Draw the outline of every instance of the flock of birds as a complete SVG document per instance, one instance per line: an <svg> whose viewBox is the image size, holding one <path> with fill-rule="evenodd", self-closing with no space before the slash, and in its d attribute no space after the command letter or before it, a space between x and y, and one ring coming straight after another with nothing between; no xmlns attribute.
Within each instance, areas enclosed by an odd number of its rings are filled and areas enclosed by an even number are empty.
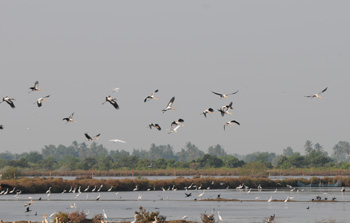
<svg viewBox="0 0 350 223"><path fill-rule="evenodd" d="M181 118L172 122L169 129L167 129L169 134L178 132L178 129L182 126L184 126L184 119ZM221 106L217 111L219 112L222 117L232 114L231 110L233 110L233 102L230 102L229 104ZM119 105L116 98L114 98L110 95L105 97L105 101L101 104L105 104L107 102L112 105L116 109L120 109ZM13 109L16 107L14 103L15 99L5 95L0 103L5 102ZM171 110L176 110L173 106L176 97L172 97L166 106L162 111L164 113ZM160 91L157 89L145 98L144 101L145 103L151 100L160 100L155 95ZM50 95L46 95L37 99L35 103L36 103L38 107L42 107L44 101L48 101ZM237 120L231 120L224 123L223 128L225 131L228 126L241 125ZM31 90L27 93L36 92L44 91L39 88L39 81L36 81L33 86L29 88ZM238 89L236 92L230 93L225 94L212 91L213 94L217 95L221 98L227 98L231 95L234 95L238 93ZM88 141L98 140L101 133L91 136L87 133L83 133ZM327 87L320 92L310 95L304 96L310 98L321 98L321 94L327 90ZM212 114L216 111L211 107L205 110L201 113L206 119L208 114ZM74 111L70 116L61 119L67 123L74 123L77 121L73 119ZM150 129L155 128L159 131L163 130L158 123L151 123L148 125ZM125 141L116 139L109 140L115 143L117 142L126 143ZM115 88L112 92L118 92L120 88ZM4 129L4 125L0 125L0 130Z"/></svg>

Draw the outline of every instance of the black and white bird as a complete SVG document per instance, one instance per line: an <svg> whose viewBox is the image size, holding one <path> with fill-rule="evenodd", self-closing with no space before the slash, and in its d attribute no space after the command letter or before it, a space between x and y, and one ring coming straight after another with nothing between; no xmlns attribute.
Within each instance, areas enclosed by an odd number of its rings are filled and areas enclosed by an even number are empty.
<svg viewBox="0 0 350 223"><path fill-rule="evenodd" d="M107 96L106 99L106 101L101 104L103 104L107 102L108 102L112 105L114 105L112 106L116 109L119 109L119 104L118 106L117 99L115 98L110 97L112 96Z"/></svg>
<svg viewBox="0 0 350 223"><path fill-rule="evenodd" d="M96 135L97 136L92 137L89 135L88 134L88 133L83 134L85 135L85 136L88 140L89 141L98 140L100 135L101 135L101 133Z"/></svg>
<svg viewBox="0 0 350 223"><path fill-rule="evenodd" d="M15 106L13 102L15 99L14 98L10 98L7 96L5 97L3 97L2 101L0 103L5 102L10 105L10 107L14 109L15 107Z"/></svg>
<svg viewBox="0 0 350 223"><path fill-rule="evenodd" d="M327 86L325 89L318 93L311 95L309 95L304 97L313 98L321 98L320 94L324 93L328 88Z"/></svg>
<svg viewBox="0 0 350 223"><path fill-rule="evenodd" d="M47 98L51 96L49 95L42 97L37 99L36 103L38 107L41 107L42 106L42 102L44 101L48 101L48 99Z"/></svg>
<svg viewBox="0 0 350 223"><path fill-rule="evenodd" d="M159 99L155 97L155 93L159 92L158 91L158 89L154 91L151 95L147 96L144 100L144 102L146 102L152 99L158 100Z"/></svg>
<svg viewBox="0 0 350 223"><path fill-rule="evenodd" d="M212 93L213 93L220 96L222 98L226 98L230 95L232 95L238 93L238 89L237 91L232 93L226 94L219 93L212 91Z"/></svg>
<svg viewBox="0 0 350 223"><path fill-rule="evenodd" d="M154 127L158 130L160 131L161 130L161 126L160 128L159 124L155 123L157 124L151 123L150 122L149 127L151 130L153 126Z"/></svg>
<svg viewBox="0 0 350 223"><path fill-rule="evenodd" d="M224 131L226 127L226 126L231 125L233 126L235 124L240 125L240 123L235 120L230 121L226 122L224 126Z"/></svg>
<svg viewBox="0 0 350 223"><path fill-rule="evenodd" d="M233 102L232 101L229 105L225 105L223 106L219 109L217 110L220 112L221 116L224 116L226 114L233 114L230 112L229 111L233 109L232 104L233 106Z"/></svg>
<svg viewBox="0 0 350 223"><path fill-rule="evenodd" d="M176 109L172 107L172 105L175 99L175 97L172 97L169 102L166 108L162 110L163 113L169 110L176 110Z"/></svg>
<svg viewBox="0 0 350 223"><path fill-rule="evenodd" d="M210 108L209 108L205 110L200 114L203 114L205 118L207 117L206 114L210 113L214 113L214 109Z"/></svg>
<svg viewBox="0 0 350 223"><path fill-rule="evenodd" d="M184 126L183 121L184 123L184 120L180 118L180 119L177 120L172 122L171 125L172 128L176 127L178 125Z"/></svg>
<svg viewBox="0 0 350 223"><path fill-rule="evenodd" d="M30 93L34 91L42 91L42 89L39 89L38 85L39 87L39 82L37 80L34 84L34 86L29 88L31 91L27 93Z"/></svg>
<svg viewBox="0 0 350 223"><path fill-rule="evenodd" d="M61 119L67 122L65 123L72 122L76 122L76 120L73 120L73 119L74 111L69 117Z"/></svg>

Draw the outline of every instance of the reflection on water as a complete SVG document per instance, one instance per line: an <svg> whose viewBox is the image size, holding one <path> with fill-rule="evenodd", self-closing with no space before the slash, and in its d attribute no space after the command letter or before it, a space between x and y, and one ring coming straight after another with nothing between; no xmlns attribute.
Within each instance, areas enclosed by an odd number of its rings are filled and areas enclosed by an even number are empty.
<svg viewBox="0 0 350 223"><path fill-rule="evenodd" d="M143 191L121 192L116 191L106 192L91 192L55 194L20 194L16 199L13 194L0 196L0 219L4 221L27 220L41 222L41 219L44 214L50 215L59 211L65 212L82 211L89 212L88 218L98 214L102 214L104 209L108 217L108 221L133 221L134 211L142 206L148 211L159 211L161 215L167 216L167 220L175 220L187 215L189 220L201 222L200 216L203 212L209 214L213 211L216 216L219 210L224 222L239 222L241 223L264 222L269 215L276 214L275 222L288 222L292 223L299 222L308 222L312 223L319 222L348 222L348 213L350 210L350 196L349 192L342 193L339 188L297 188L292 191L288 188L273 190L266 190L258 191L256 188L251 191L230 189L226 190L205 190L202 199L215 198L219 195L223 199L237 199L241 201L200 201L199 194L203 193L203 190L196 190L186 191L180 190L172 191ZM310 202L319 195L323 201L326 197L329 201L334 197L337 202ZM32 211L26 213L23 205L32 199L35 201L30 208ZM191 193L190 197L185 197L185 193ZM272 203L267 201L272 195ZM283 202L288 197L289 197L289 202ZM142 195L141 200L138 200L139 195ZM350 192L350 187L345 189ZM74 204L75 208L69 207ZM96 200L99 195L100 200Z"/></svg>

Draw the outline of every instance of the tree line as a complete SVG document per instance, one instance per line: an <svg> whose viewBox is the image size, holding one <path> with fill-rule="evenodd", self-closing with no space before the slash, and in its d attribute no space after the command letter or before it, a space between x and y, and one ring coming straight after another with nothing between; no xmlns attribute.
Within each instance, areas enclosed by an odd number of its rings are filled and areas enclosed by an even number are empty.
<svg viewBox="0 0 350 223"><path fill-rule="evenodd" d="M319 143L314 144L308 139L304 146L305 154L303 155L298 152L294 152L290 146L283 150L282 154L278 154L269 152L256 152L246 155L232 154L228 154L221 145L210 146L207 150L207 152L203 152L189 141L179 152L175 152L171 145L158 145L152 144L148 150L138 149L134 149L132 153L124 150L108 150L102 145L95 142L90 144L74 142L69 146L60 145L58 146L50 145L46 146L39 152L35 151L16 154L7 151L0 154L0 168L4 171L7 167L18 168L25 170L55 170L59 171L88 170L92 169L105 171L117 169L146 169L189 168L194 169L217 168L225 167L230 168L236 168L257 163L261 164L266 168L277 168L281 169L298 168L328 168L335 167L345 169L350 169L350 143L345 141L338 142L333 148L333 153L330 157Z"/></svg>

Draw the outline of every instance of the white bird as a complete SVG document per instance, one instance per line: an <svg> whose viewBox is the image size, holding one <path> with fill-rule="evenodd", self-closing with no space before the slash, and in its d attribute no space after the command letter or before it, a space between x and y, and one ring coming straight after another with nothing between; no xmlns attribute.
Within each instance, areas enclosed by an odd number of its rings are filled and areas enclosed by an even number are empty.
<svg viewBox="0 0 350 223"><path fill-rule="evenodd" d="M31 91L27 93L30 93L34 91L42 91L42 89L39 89L38 85L39 87L39 82L37 81L36 81L33 87L28 88L32 90Z"/></svg>
<svg viewBox="0 0 350 223"><path fill-rule="evenodd" d="M136 184L136 186L133 190L133 191L137 191L138 190L138 186Z"/></svg>
<svg viewBox="0 0 350 223"><path fill-rule="evenodd" d="M89 186L88 184L87 188L84 189L84 193L85 192L89 190Z"/></svg>
<svg viewBox="0 0 350 223"><path fill-rule="evenodd" d="M77 207L75 203L73 201L70 205L70 208L73 209Z"/></svg>
<svg viewBox="0 0 350 223"><path fill-rule="evenodd" d="M198 199L199 197L201 199L205 192L205 191L204 189L202 193L198 195Z"/></svg>
<svg viewBox="0 0 350 223"><path fill-rule="evenodd" d="M226 122L224 125L224 131L227 125L232 125L233 126L235 124L240 125L240 123L235 120L233 120Z"/></svg>
<svg viewBox="0 0 350 223"><path fill-rule="evenodd" d="M101 193L99 193L96 199L97 200L99 200L101 195L99 194Z"/></svg>
<svg viewBox="0 0 350 223"><path fill-rule="evenodd" d="M250 193L252 189L251 187L247 192L248 193Z"/></svg>
<svg viewBox="0 0 350 223"><path fill-rule="evenodd" d="M277 187L274 192L275 194L277 191Z"/></svg>
<svg viewBox="0 0 350 223"><path fill-rule="evenodd" d="M219 222L223 222L222 215L221 217L219 210L218 212L218 216Z"/></svg>
<svg viewBox="0 0 350 223"><path fill-rule="evenodd" d="M113 188L113 186L111 186L108 190L109 193Z"/></svg>
<svg viewBox="0 0 350 223"><path fill-rule="evenodd" d="M138 200L141 200L142 199L142 195L140 193L138 196Z"/></svg>
<svg viewBox="0 0 350 223"><path fill-rule="evenodd" d="M107 96L105 102L101 103L103 104L107 102L109 102L115 109L119 109L119 104L118 106L117 99L115 98L110 97L112 96Z"/></svg>
<svg viewBox="0 0 350 223"><path fill-rule="evenodd" d="M92 190L93 193L96 189L96 184L95 186Z"/></svg>
<svg viewBox="0 0 350 223"><path fill-rule="evenodd" d="M49 187L49 188L46 192L47 194L51 192L51 188L53 187Z"/></svg>
<svg viewBox="0 0 350 223"><path fill-rule="evenodd" d="M235 92L227 94L223 94L212 91L212 93L213 93L220 96L222 98L226 98L229 96L227 95L232 95L238 93L238 90Z"/></svg>
<svg viewBox="0 0 350 223"><path fill-rule="evenodd" d="M37 99L36 103L38 107L41 107L42 106L42 102L44 101L48 101L48 99L47 98L51 96L49 95L42 97Z"/></svg>
<svg viewBox="0 0 350 223"><path fill-rule="evenodd" d="M284 201L285 203L288 202L289 198L289 196L287 196L287 197Z"/></svg>
<svg viewBox="0 0 350 223"><path fill-rule="evenodd" d="M110 141L115 143L119 142L122 143L127 143L125 141L117 139L112 139L108 141Z"/></svg>
<svg viewBox="0 0 350 223"><path fill-rule="evenodd" d="M49 217L49 218L53 217L56 213L55 210Z"/></svg>
<svg viewBox="0 0 350 223"><path fill-rule="evenodd" d="M158 100L159 99L155 97L155 93L159 92L158 91L158 89L156 90L149 96L147 96L144 100L144 102L146 102L152 99Z"/></svg>
<svg viewBox="0 0 350 223"><path fill-rule="evenodd" d="M1 102L0 100L0 103L5 102L9 105L10 105L11 108L15 108L15 106L13 102L15 99L13 98L9 98L7 95L5 98L4 96Z"/></svg>
<svg viewBox="0 0 350 223"><path fill-rule="evenodd" d="M186 215L182 217L182 220L184 220L188 218L188 216Z"/></svg>
<svg viewBox="0 0 350 223"><path fill-rule="evenodd" d="M103 185L102 183L97 191L100 192L103 186Z"/></svg>
<svg viewBox="0 0 350 223"><path fill-rule="evenodd" d="M312 95L304 96L306 97L313 98L317 98L315 97L320 98L321 98L320 94L324 93L328 88L327 86L325 89L318 93Z"/></svg>
<svg viewBox="0 0 350 223"><path fill-rule="evenodd" d="M115 88L111 90L114 92L119 92L120 88Z"/></svg>
<svg viewBox="0 0 350 223"><path fill-rule="evenodd" d="M129 223L136 223L137 218L137 214L134 215L134 220L131 222Z"/></svg>
<svg viewBox="0 0 350 223"><path fill-rule="evenodd" d="M175 99L175 97L172 97L169 102L166 108L162 110L163 113L169 110L176 110L176 109L172 107L172 105Z"/></svg>
<svg viewBox="0 0 350 223"><path fill-rule="evenodd" d="M271 202L272 201L272 197L271 195L267 202Z"/></svg>
<svg viewBox="0 0 350 223"><path fill-rule="evenodd" d="M106 220L107 218L107 213L106 215L104 208L103 211L103 215Z"/></svg>

